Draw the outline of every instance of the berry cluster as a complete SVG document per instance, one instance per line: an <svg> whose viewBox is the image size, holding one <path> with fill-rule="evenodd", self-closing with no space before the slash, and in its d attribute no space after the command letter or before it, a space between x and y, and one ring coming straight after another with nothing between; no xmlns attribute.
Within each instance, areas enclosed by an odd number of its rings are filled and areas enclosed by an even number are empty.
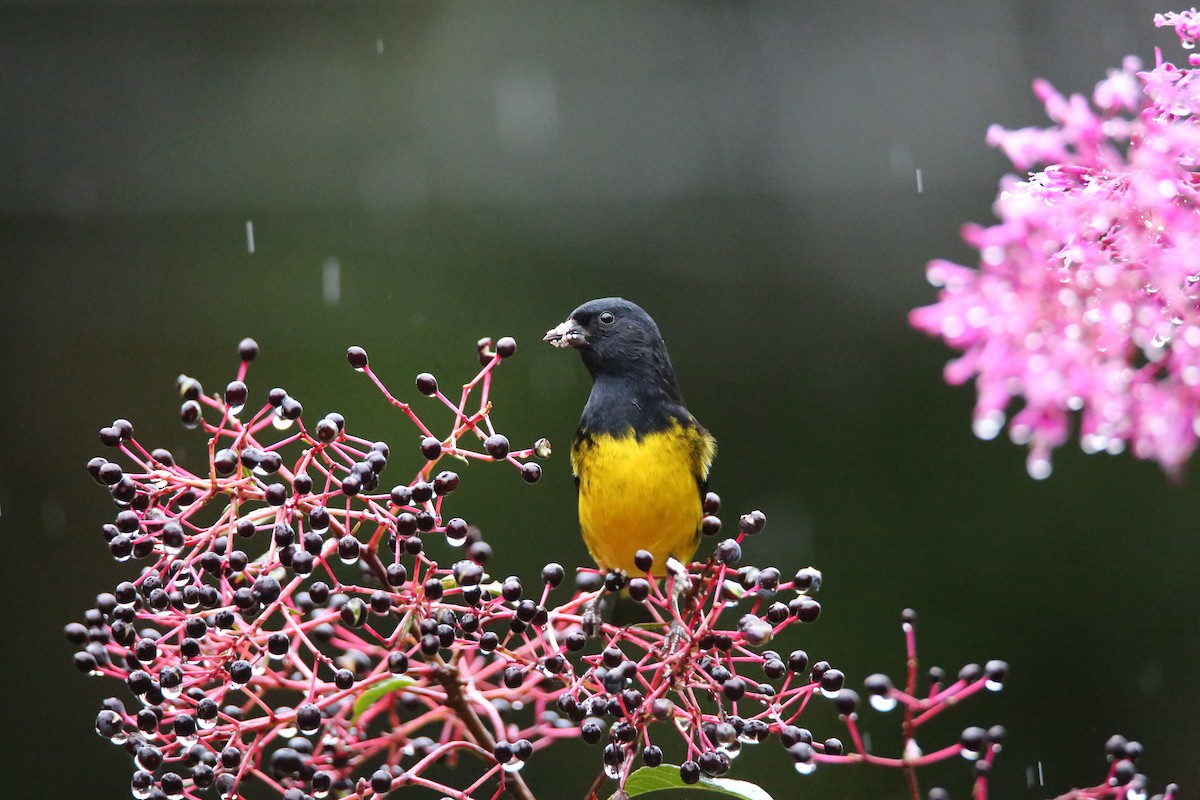
<svg viewBox="0 0 1200 800"><path fill-rule="evenodd" d="M416 475L382 489L393 448L353 434L337 412L306 423L301 404L282 389L271 389L261 407L251 403L245 374L258 349L250 339L240 343L241 368L221 394L207 396L194 378L179 377L182 422L209 435L207 464L194 474L163 450L146 451L125 419L101 430L100 438L122 461L97 457L87 467L120 509L103 531L113 558L142 562L139 575L98 596L83 622L66 626L81 671L122 681L130 696L105 700L95 730L134 757L132 788L135 798L236 798L251 781L286 799L374 797L403 786L422 786L453 798L532 796L519 771L541 750L576 736L599 748L597 787L607 776L624 788L639 763L648 769L671 769L685 784L724 776L743 746L777 739L802 775L825 763L867 763L906 769L961 755L976 762L980 798L1003 731L967 728L958 743L925 754L915 740L922 723L981 689L999 689L1008 669L1001 661L966 666L953 681L931 670L928 694L917 697L914 614L904 616L909 670L904 690L880 674L865 681L871 707L883 712L901 706L906 747L899 757L874 756L865 746L856 721L860 699L839 670L801 650L775 651L769 646L788 627L817 621L822 573L809 566L790 572L741 564L743 542L766 527L761 511L740 516L737 535L718 541L704 563L656 565L644 550L635 559L641 575L580 569L570 592L564 567L548 563L534 581L488 575L494 553L475 527L443 509L461 478L444 464L453 459L508 463L528 482L537 481L548 442L517 450L493 426L489 396L493 372L517 347L508 338L478 343L481 368L454 400L426 372L417 377L416 390L454 412L450 433L437 435L374 374L361 347L346 355L419 430ZM598 599L613 592L629 597L643 621L623 626L601 622L597 637L584 633ZM816 736L797 721L813 699L834 703L850 740ZM720 539L719 497L706 497L704 533ZM680 765L668 768L664 750L678 753Z"/></svg>

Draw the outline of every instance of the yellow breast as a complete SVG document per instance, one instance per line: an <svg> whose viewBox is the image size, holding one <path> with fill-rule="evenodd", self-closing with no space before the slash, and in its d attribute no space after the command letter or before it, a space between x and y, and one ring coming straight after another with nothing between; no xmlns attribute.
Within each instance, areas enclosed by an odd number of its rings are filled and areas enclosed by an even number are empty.
<svg viewBox="0 0 1200 800"><path fill-rule="evenodd" d="M666 430L635 437L632 430L622 435L584 433L576 439L571 461L579 483L578 508L583 538L594 560L603 569L620 569L634 575L639 573L633 561L636 550L647 549L654 557L653 573L663 576L667 558L672 556L687 563L697 548L702 510L699 483L705 479L715 451L713 440L702 428L675 424Z"/></svg>

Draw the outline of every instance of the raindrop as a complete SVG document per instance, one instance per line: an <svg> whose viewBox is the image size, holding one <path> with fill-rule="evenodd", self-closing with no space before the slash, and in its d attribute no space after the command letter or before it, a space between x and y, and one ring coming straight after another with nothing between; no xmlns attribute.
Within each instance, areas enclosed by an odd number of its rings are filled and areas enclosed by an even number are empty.
<svg viewBox="0 0 1200 800"><path fill-rule="evenodd" d="M322 275L322 295L324 302L328 305L335 305L340 301L341 291L340 262L337 258L331 257L324 261Z"/></svg>
<svg viewBox="0 0 1200 800"><path fill-rule="evenodd" d="M795 771L802 775L810 775L816 770L817 764L812 761L808 762L799 762L794 764Z"/></svg>
<svg viewBox="0 0 1200 800"><path fill-rule="evenodd" d="M1030 477L1036 480L1044 480L1050 476L1052 472L1052 466L1050 460L1044 456L1036 455L1031 455L1027 462L1027 471Z"/></svg>
<svg viewBox="0 0 1200 800"><path fill-rule="evenodd" d="M972 428L975 435L979 439L987 441L995 438L1003 427L1005 416L1002 411L994 409L986 412L973 421Z"/></svg>
<svg viewBox="0 0 1200 800"><path fill-rule="evenodd" d="M252 220L247 220L245 224L247 248L249 254L255 254L255 244L253 224Z"/></svg>
<svg viewBox="0 0 1200 800"><path fill-rule="evenodd" d="M897 701L893 697L882 695L872 695L869 701L871 706L877 711L885 713L894 709L897 705Z"/></svg>

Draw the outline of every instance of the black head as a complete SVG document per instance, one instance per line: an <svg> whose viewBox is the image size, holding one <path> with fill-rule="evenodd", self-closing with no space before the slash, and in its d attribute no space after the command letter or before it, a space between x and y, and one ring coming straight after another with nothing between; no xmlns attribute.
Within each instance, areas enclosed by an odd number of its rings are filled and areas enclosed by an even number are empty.
<svg viewBox="0 0 1200 800"><path fill-rule="evenodd" d="M664 342L655 322L640 306L621 298L613 297L593 300L582 305L573 311L567 320L546 334L545 340L557 347L569 347L578 349L585 364L593 376L606 375L617 376L650 373L659 379L666 378L673 384L674 379Z"/></svg>

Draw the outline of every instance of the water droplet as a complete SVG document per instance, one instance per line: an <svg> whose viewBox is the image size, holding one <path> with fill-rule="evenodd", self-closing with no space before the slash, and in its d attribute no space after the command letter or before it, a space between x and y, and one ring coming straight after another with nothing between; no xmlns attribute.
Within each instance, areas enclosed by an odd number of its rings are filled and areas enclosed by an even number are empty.
<svg viewBox="0 0 1200 800"><path fill-rule="evenodd" d="M229 410L231 415L236 416L241 413L245 406L243 404L241 405L230 406Z"/></svg>
<svg viewBox="0 0 1200 800"><path fill-rule="evenodd" d="M942 334L944 338L951 339L957 338L963 334L965 330L965 326L961 318L954 316L947 316L942 321Z"/></svg>
<svg viewBox="0 0 1200 800"><path fill-rule="evenodd" d="M1003 688L1003 683L989 680L985 682L985 688L990 691L995 692L1000 692Z"/></svg>
<svg viewBox="0 0 1200 800"><path fill-rule="evenodd" d="M606 763L604 766L605 775L609 778L615 780L619 780L621 776L622 768L621 766L616 766ZM510 763L504 765L504 770L509 771Z"/></svg>
<svg viewBox="0 0 1200 800"><path fill-rule="evenodd" d="M883 695L872 695L869 701L871 706L877 711L886 713L894 709L897 705L897 701L891 697Z"/></svg>
<svg viewBox="0 0 1200 800"><path fill-rule="evenodd" d="M816 770L817 764L814 762L799 762L794 764L795 771L802 775L810 775Z"/></svg>
<svg viewBox="0 0 1200 800"><path fill-rule="evenodd" d="M164 697L169 700L173 700L179 697L182 693L182 685L171 687L161 687L161 690Z"/></svg>
<svg viewBox="0 0 1200 800"><path fill-rule="evenodd" d="M1027 462L1027 472L1032 479L1037 480L1043 480L1049 477L1052 472L1052 466L1050 460L1042 455L1035 456L1031 455Z"/></svg>
<svg viewBox="0 0 1200 800"><path fill-rule="evenodd" d="M286 430L293 425L293 421L284 417L279 409L276 409L271 418L271 421L274 428L281 431ZM319 797L325 795L315 795Z"/></svg>
<svg viewBox="0 0 1200 800"><path fill-rule="evenodd" d="M216 726L217 722L216 718L209 719L199 718L198 721L198 728L202 730L211 730Z"/></svg>
<svg viewBox="0 0 1200 800"><path fill-rule="evenodd" d="M467 536L465 532L460 536L453 536L447 530L446 540L449 545L453 547L462 547L465 543L467 539Z"/></svg>
<svg viewBox="0 0 1200 800"><path fill-rule="evenodd" d="M835 699L840 696L841 692L840 690L833 690L831 691L821 687L820 691L823 696L829 699Z"/></svg>
<svg viewBox="0 0 1200 800"><path fill-rule="evenodd" d="M975 436L982 440L990 440L995 438L1002 428L1005 421L1004 412L993 409L976 418L973 422L972 427Z"/></svg>
<svg viewBox="0 0 1200 800"><path fill-rule="evenodd" d="M963 758L969 761L975 761L979 759L981 755L981 752L962 747L961 754Z"/></svg>

